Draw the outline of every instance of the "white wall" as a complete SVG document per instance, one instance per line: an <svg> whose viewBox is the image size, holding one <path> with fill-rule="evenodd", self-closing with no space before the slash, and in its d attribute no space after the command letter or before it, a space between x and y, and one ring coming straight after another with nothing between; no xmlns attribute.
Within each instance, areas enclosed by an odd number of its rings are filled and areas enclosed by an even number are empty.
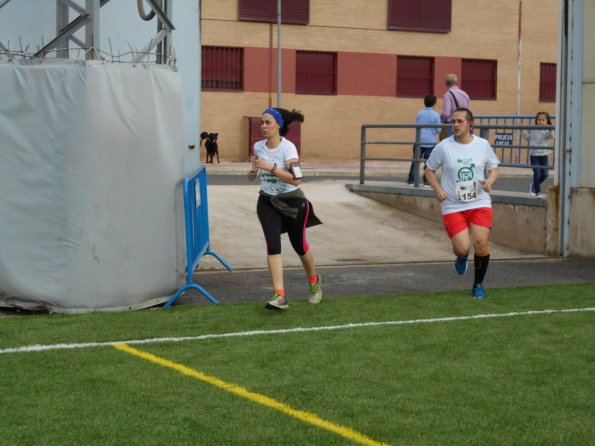
<svg viewBox="0 0 595 446"><path fill-rule="evenodd" d="M174 0L171 20L176 29L173 35L173 46L177 60L177 66L181 75L184 92L185 109L184 124L187 145L179 150L185 150L185 174L195 170L199 165L200 101L200 34L199 30L200 16L200 0ZM0 43L12 50L18 50L28 48L26 52L35 52L55 37L56 15L55 0L10 0L0 11ZM128 51L130 46L136 50L142 49L156 32L157 26L156 18L148 22L141 19L137 11L136 0L111 0L101 9L100 50L110 52L109 42L114 53ZM84 42L84 27L75 35ZM84 57L75 51L71 51L71 58ZM84 0L76 0L77 4L84 6ZM197 146L194 150L187 149L190 144ZM145 1L145 12L151 11ZM76 15L71 15L71 21Z"/></svg>

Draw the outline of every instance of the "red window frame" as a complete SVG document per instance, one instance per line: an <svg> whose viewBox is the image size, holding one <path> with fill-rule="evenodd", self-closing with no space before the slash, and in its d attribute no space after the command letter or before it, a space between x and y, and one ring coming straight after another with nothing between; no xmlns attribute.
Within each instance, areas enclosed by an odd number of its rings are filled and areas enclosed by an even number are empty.
<svg viewBox="0 0 595 446"><path fill-rule="evenodd" d="M485 59L462 59L461 80L461 88L470 96L471 100L497 100L497 61Z"/></svg>
<svg viewBox="0 0 595 446"><path fill-rule="evenodd" d="M388 0L388 29L393 30L417 31L428 32L447 33L451 31L452 4L451 0Z"/></svg>
<svg viewBox="0 0 595 446"><path fill-rule="evenodd" d="M540 63L539 102L555 102L556 100L557 69L557 63Z"/></svg>
<svg viewBox="0 0 595 446"><path fill-rule="evenodd" d="M240 21L251 21L271 23L277 23L277 0L238 0L238 17ZM309 21L310 0L292 0L282 2L281 15L281 23L288 24L307 25Z"/></svg>
<svg viewBox="0 0 595 446"><path fill-rule="evenodd" d="M201 90L206 91L243 91L243 76L244 70L243 66L244 62L243 48L210 46L202 46L201 51Z"/></svg>
<svg viewBox="0 0 595 446"><path fill-rule="evenodd" d="M333 52L307 51L298 51L296 53L296 94L331 95L335 95L337 90L337 53Z"/></svg>
<svg viewBox="0 0 595 446"><path fill-rule="evenodd" d="M421 56L397 56L397 66L396 97L424 97L428 94L433 94L434 78L434 58Z"/></svg>

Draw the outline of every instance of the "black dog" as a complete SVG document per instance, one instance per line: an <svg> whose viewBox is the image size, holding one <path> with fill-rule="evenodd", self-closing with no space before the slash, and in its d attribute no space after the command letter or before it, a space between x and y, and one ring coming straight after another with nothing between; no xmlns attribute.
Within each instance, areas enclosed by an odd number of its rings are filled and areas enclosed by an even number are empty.
<svg viewBox="0 0 595 446"><path fill-rule="evenodd" d="M217 158L217 162L220 163L219 158L218 145L217 143L218 133L212 133L202 132L200 136L201 142L205 141L204 145L207 153L206 159L206 163L213 163L214 156L218 157Z"/></svg>

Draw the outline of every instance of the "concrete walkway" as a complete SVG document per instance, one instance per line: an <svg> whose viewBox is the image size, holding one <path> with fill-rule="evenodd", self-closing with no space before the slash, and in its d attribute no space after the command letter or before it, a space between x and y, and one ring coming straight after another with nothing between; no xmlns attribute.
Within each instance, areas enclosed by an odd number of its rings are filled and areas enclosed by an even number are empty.
<svg viewBox="0 0 595 446"><path fill-rule="evenodd" d="M314 254L318 266L332 266L384 264L389 263L451 261L453 257L450 244L441 224L408 213L350 192L345 187L345 180L325 180L319 181L314 178L303 183L302 189L313 204L315 212L324 224L308 229L308 241ZM265 243L255 209L259 188L258 183L251 184L246 179L246 185L208 186L211 247L237 270L266 267ZM493 244L492 255L494 259L529 258L536 256ZM286 236L282 238L284 265L290 267L301 266L300 260L293 251ZM200 270L223 269L222 265L210 256L201 261Z"/></svg>

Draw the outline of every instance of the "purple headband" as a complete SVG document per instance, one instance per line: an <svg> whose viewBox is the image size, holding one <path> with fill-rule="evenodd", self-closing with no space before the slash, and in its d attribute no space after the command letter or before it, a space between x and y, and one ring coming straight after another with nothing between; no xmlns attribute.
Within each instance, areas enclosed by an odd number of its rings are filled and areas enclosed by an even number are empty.
<svg viewBox="0 0 595 446"><path fill-rule="evenodd" d="M284 120L280 112L272 108L267 108L262 114L266 113L272 115L280 127L283 128L284 124Z"/></svg>

